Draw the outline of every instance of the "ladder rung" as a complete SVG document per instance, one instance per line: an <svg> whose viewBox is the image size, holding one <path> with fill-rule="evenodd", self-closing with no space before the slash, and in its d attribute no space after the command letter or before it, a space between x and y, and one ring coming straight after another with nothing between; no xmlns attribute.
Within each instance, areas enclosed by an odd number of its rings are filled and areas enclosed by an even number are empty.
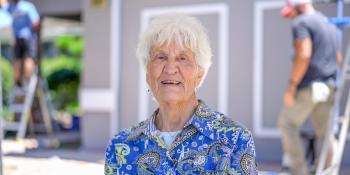
<svg viewBox="0 0 350 175"><path fill-rule="evenodd" d="M14 112L15 113L22 113L24 108L24 105L22 104L12 104L10 107L10 111Z"/></svg>
<svg viewBox="0 0 350 175"><path fill-rule="evenodd" d="M337 120L338 124L342 125L346 120L345 116L340 116Z"/></svg>
<svg viewBox="0 0 350 175"><path fill-rule="evenodd" d="M340 165L337 164L335 164L331 166L323 170L324 171L320 174L323 175L328 175L332 173L337 167L338 166Z"/></svg>
<svg viewBox="0 0 350 175"><path fill-rule="evenodd" d="M15 97L17 94L19 96L20 95L24 96L26 93L26 89L22 87L15 87L14 90Z"/></svg>
<svg viewBox="0 0 350 175"><path fill-rule="evenodd" d="M20 123L18 122L8 122L4 123L4 128L3 126L4 130L13 131L18 131L18 130Z"/></svg>
<svg viewBox="0 0 350 175"><path fill-rule="evenodd" d="M343 116L339 118L339 122L340 124L344 124L344 123L346 120L345 116Z"/></svg>
<svg viewBox="0 0 350 175"><path fill-rule="evenodd" d="M38 124L34 124L33 130L36 132L46 132L47 130L45 124L41 124L37 123Z"/></svg>

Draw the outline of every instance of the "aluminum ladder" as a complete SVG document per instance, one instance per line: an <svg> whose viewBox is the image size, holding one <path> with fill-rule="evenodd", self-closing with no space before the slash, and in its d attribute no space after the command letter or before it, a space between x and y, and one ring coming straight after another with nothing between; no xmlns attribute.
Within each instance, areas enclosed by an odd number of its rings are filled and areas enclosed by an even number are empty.
<svg viewBox="0 0 350 175"><path fill-rule="evenodd" d="M344 150L345 145L346 143L349 125L350 111L350 42L348 43L347 52L343 64L339 87L336 92L335 97L334 105L330 114L331 115L329 123L328 128L322 148L317 167L316 172L317 175L338 175ZM326 163L327 157L332 152L333 155L329 167L326 167Z"/></svg>
<svg viewBox="0 0 350 175"><path fill-rule="evenodd" d="M27 132L28 124L31 124L32 128L31 127L33 133L36 126L32 121L31 111L33 103L35 96L37 96L39 102L43 124L49 139L53 139L53 135L52 120L53 112L50 101L47 99L48 89L46 84L44 80L38 74L38 68L36 67L29 81L28 85L24 86L24 88L15 86L12 91L9 101L9 108L6 117L4 121L3 126L4 134L8 131L16 131L16 140L23 140ZM19 116L16 120L16 115Z"/></svg>

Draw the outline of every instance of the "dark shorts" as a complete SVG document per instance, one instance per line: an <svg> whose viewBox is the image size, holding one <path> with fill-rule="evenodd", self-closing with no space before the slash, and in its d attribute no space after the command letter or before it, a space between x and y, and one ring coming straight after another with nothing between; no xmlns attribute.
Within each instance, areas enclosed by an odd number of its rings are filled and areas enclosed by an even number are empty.
<svg viewBox="0 0 350 175"><path fill-rule="evenodd" d="M14 50L15 59L20 59L31 58L35 60L37 57L37 40L36 38L28 39L21 39L17 38L15 43Z"/></svg>

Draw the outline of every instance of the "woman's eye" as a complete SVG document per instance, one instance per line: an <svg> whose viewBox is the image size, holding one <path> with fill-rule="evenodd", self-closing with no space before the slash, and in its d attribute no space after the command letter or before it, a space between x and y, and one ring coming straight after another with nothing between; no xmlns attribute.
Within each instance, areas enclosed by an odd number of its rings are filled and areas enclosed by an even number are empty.
<svg viewBox="0 0 350 175"><path fill-rule="evenodd" d="M180 57L181 62L182 61L186 61L188 59L185 57Z"/></svg>
<svg viewBox="0 0 350 175"><path fill-rule="evenodd" d="M156 58L157 59L161 60L166 59L166 56L162 55L157 55Z"/></svg>

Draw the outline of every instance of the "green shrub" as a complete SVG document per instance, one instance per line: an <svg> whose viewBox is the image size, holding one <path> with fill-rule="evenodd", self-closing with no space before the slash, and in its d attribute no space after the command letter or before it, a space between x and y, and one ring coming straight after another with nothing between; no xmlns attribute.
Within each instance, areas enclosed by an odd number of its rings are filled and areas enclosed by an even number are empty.
<svg viewBox="0 0 350 175"><path fill-rule="evenodd" d="M81 58L83 49L84 47L84 42L82 38L83 37L77 36L64 35L64 36L57 37L55 40L55 44L56 46L59 50L59 52L69 56Z"/></svg>
<svg viewBox="0 0 350 175"><path fill-rule="evenodd" d="M80 80L81 64L81 59L77 59L64 56L60 56L56 58L46 59L41 60L41 67L42 75L46 78L50 90L50 94L52 95L53 104L57 110L62 110L73 113L78 114L79 112L79 108L78 93Z"/></svg>
<svg viewBox="0 0 350 175"><path fill-rule="evenodd" d="M9 97L10 94L13 86L13 70L12 66L9 61L3 58L0 59L1 63L0 62L1 69L0 67L1 71L2 81L1 83L2 87L2 92L3 96L2 103L6 105L8 101Z"/></svg>
<svg viewBox="0 0 350 175"><path fill-rule="evenodd" d="M81 59L84 46L84 41L82 37L78 36L65 35L57 37L54 41L56 47L58 48L60 56L56 57L57 58L43 59L41 62L41 67L42 75L46 78L52 97L53 103L57 110L61 110L72 113L79 114L79 108L78 93L80 81L81 63Z"/></svg>

